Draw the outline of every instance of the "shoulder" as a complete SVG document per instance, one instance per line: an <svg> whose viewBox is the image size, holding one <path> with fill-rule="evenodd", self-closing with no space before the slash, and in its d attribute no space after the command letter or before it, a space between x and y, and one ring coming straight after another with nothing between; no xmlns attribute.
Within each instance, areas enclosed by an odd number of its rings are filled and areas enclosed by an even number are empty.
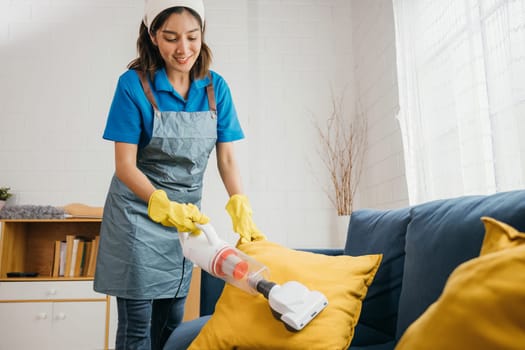
<svg viewBox="0 0 525 350"><path fill-rule="evenodd" d="M218 81L224 81L224 78L217 72L213 70L209 70L210 75L211 75L213 80L215 81L213 82Z"/></svg>
<svg viewBox="0 0 525 350"><path fill-rule="evenodd" d="M146 96L138 75L135 70L127 70L119 76L117 85L113 101L113 105L116 107L123 107L130 108L131 105L143 110L147 110L149 103Z"/></svg>
<svg viewBox="0 0 525 350"><path fill-rule="evenodd" d="M211 70L209 71L212 78L213 83L215 88L227 88L228 90L228 85L225 79L218 73L214 71Z"/></svg>
<svg viewBox="0 0 525 350"><path fill-rule="evenodd" d="M135 88L139 86L140 82L137 72L135 70L129 69L120 75L118 82L119 86L131 88Z"/></svg>
<svg viewBox="0 0 525 350"><path fill-rule="evenodd" d="M226 80L218 73L210 70L210 75L211 75L214 88L216 95L217 96L219 100L226 98L231 99L231 93L230 88Z"/></svg>
<svg viewBox="0 0 525 350"><path fill-rule="evenodd" d="M138 101L147 100L137 71L131 69L126 71L119 76L117 87L116 89L118 94L125 95L134 100Z"/></svg>

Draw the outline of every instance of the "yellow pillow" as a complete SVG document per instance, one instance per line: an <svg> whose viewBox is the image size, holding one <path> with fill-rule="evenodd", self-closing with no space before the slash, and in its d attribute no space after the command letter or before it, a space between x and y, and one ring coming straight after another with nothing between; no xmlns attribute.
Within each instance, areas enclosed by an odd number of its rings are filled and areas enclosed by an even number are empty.
<svg viewBox="0 0 525 350"><path fill-rule="evenodd" d="M492 349L523 350L525 342L525 235L508 225L484 216L485 234L480 257L472 259L458 266L450 276L439 299L426 310L407 330L397 345L396 350L459 349L494 350Z"/></svg>
<svg viewBox="0 0 525 350"><path fill-rule="evenodd" d="M211 350L234 349L238 350L291 349L328 350L347 349L353 337L354 329L360 314L362 302L381 262L382 255L369 255L356 257L348 256L330 256L289 249L268 241L259 241L238 245L239 249L267 266L270 270L270 280L279 284L294 280L303 284L311 290L318 290L328 298L328 306L301 331L293 332L286 330L284 324L273 317L267 300L261 295L251 295L227 283L216 305L215 312L191 345L188 350Z"/></svg>
<svg viewBox="0 0 525 350"><path fill-rule="evenodd" d="M484 222L486 232L481 250L480 255L484 255L517 246L525 245L525 233L519 232L510 226L504 223L489 217L482 217L482 221Z"/></svg>

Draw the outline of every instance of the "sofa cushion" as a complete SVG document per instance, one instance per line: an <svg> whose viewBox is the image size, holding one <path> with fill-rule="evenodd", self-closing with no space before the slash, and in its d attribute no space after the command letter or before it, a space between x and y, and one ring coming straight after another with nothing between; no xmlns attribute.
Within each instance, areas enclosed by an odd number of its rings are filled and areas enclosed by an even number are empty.
<svg viewBox="0 0 525 350"><path fill-rule="evenodd" d="M328 306L300 332L291 332L286 329L284 324L274 318L267 301L262 295L252 295L227 283L215 308L215 312L191 345L190 350L201 349L205 350L238 349L347 349L352 339L353 331L361 310L361 303L372 281L381 261L381 255L369 255L356 257L348 256L330 256L289 249L269 241L259 241L238 245L239 249L270 268L270 280L279 284L293 280L302 283L310 289L322 292L328 299Z"/></svg>
<svg viewBox="0 0 525 350"><path fill-rule="evenodd" d="M407 226L410 220L410 213L408 208L392 210L383 210L363 209L354 211L351 216L348 235L344 254L356 256L370 254L383 254L383 259L375 278L363 302L361 316L357 325L352 346L368 345L385 343L395 338L399 296L400 295L404 260L405 237Z"/></svg>
<svg viewBox="0 0 525 350"><path fill-rule="evenodd" d="M429 349L488 349L523 349L525 341L525 233L520 233L510 226L490 218L483 218L486 230L480 257L467 261L454 270L447 282L442 295L409 327L400 340L396 350Z"/></svg>
<svg viewBox="0 0 525 350"><path fill-rule="evenodd" d="M484 228L480 219L483 216L489 216L509 224L521 230L525 230L525 191L510 191L487 196L467 196L430 202L412 207L411 212L411 220L407 228L405 251L406 252L401 294L399 302L399 313L397 331L397 337L400 338L407 328L411 324L439 297L450 274L458 265L479 255L484 233Z"/></svg>

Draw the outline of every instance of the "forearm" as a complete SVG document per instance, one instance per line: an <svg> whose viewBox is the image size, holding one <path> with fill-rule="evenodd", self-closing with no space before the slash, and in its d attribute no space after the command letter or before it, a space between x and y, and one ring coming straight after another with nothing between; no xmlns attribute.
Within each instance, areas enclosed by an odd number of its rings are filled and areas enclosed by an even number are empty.
<svg viewBox="0 0 525 350"><path fill-rule="evenodd" d="M144 174L136 167L136 158L137 146L135 145L116 142L115 145L115 174L130 190L147 203L151 195L155 190L155 188Z"/></svg>
<svg viewBox="0 0 525 350"><path fill-rule="evenodd" d="M139 170L135 167L128 170L116 170L116 176L136 195L147 203L151 195L155 191L155 187L151 183L147 177Z"/></svg>
<svg viewBox="0 0 525 350"><path fill-rule="evenodd" d="M221 177L223 183L227 192L230 197L234 195L243 193L242 184L240 173L234 152L233 143L218 143L216 148L217 152L217 164L219 173Z"/></svg>

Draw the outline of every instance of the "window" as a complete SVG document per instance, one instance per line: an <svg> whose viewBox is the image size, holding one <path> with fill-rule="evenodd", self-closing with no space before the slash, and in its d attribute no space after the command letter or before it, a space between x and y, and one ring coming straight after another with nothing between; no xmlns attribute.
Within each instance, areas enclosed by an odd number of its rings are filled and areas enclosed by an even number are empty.
<svg viewBox="0 0 525 350"><path fill-rule="evenodd" d="M525 0L394 0L400 105L399 119L403 136L410 203L415 204L430 200L469 194L484 194L520 188L525 185Z"/></svg>

